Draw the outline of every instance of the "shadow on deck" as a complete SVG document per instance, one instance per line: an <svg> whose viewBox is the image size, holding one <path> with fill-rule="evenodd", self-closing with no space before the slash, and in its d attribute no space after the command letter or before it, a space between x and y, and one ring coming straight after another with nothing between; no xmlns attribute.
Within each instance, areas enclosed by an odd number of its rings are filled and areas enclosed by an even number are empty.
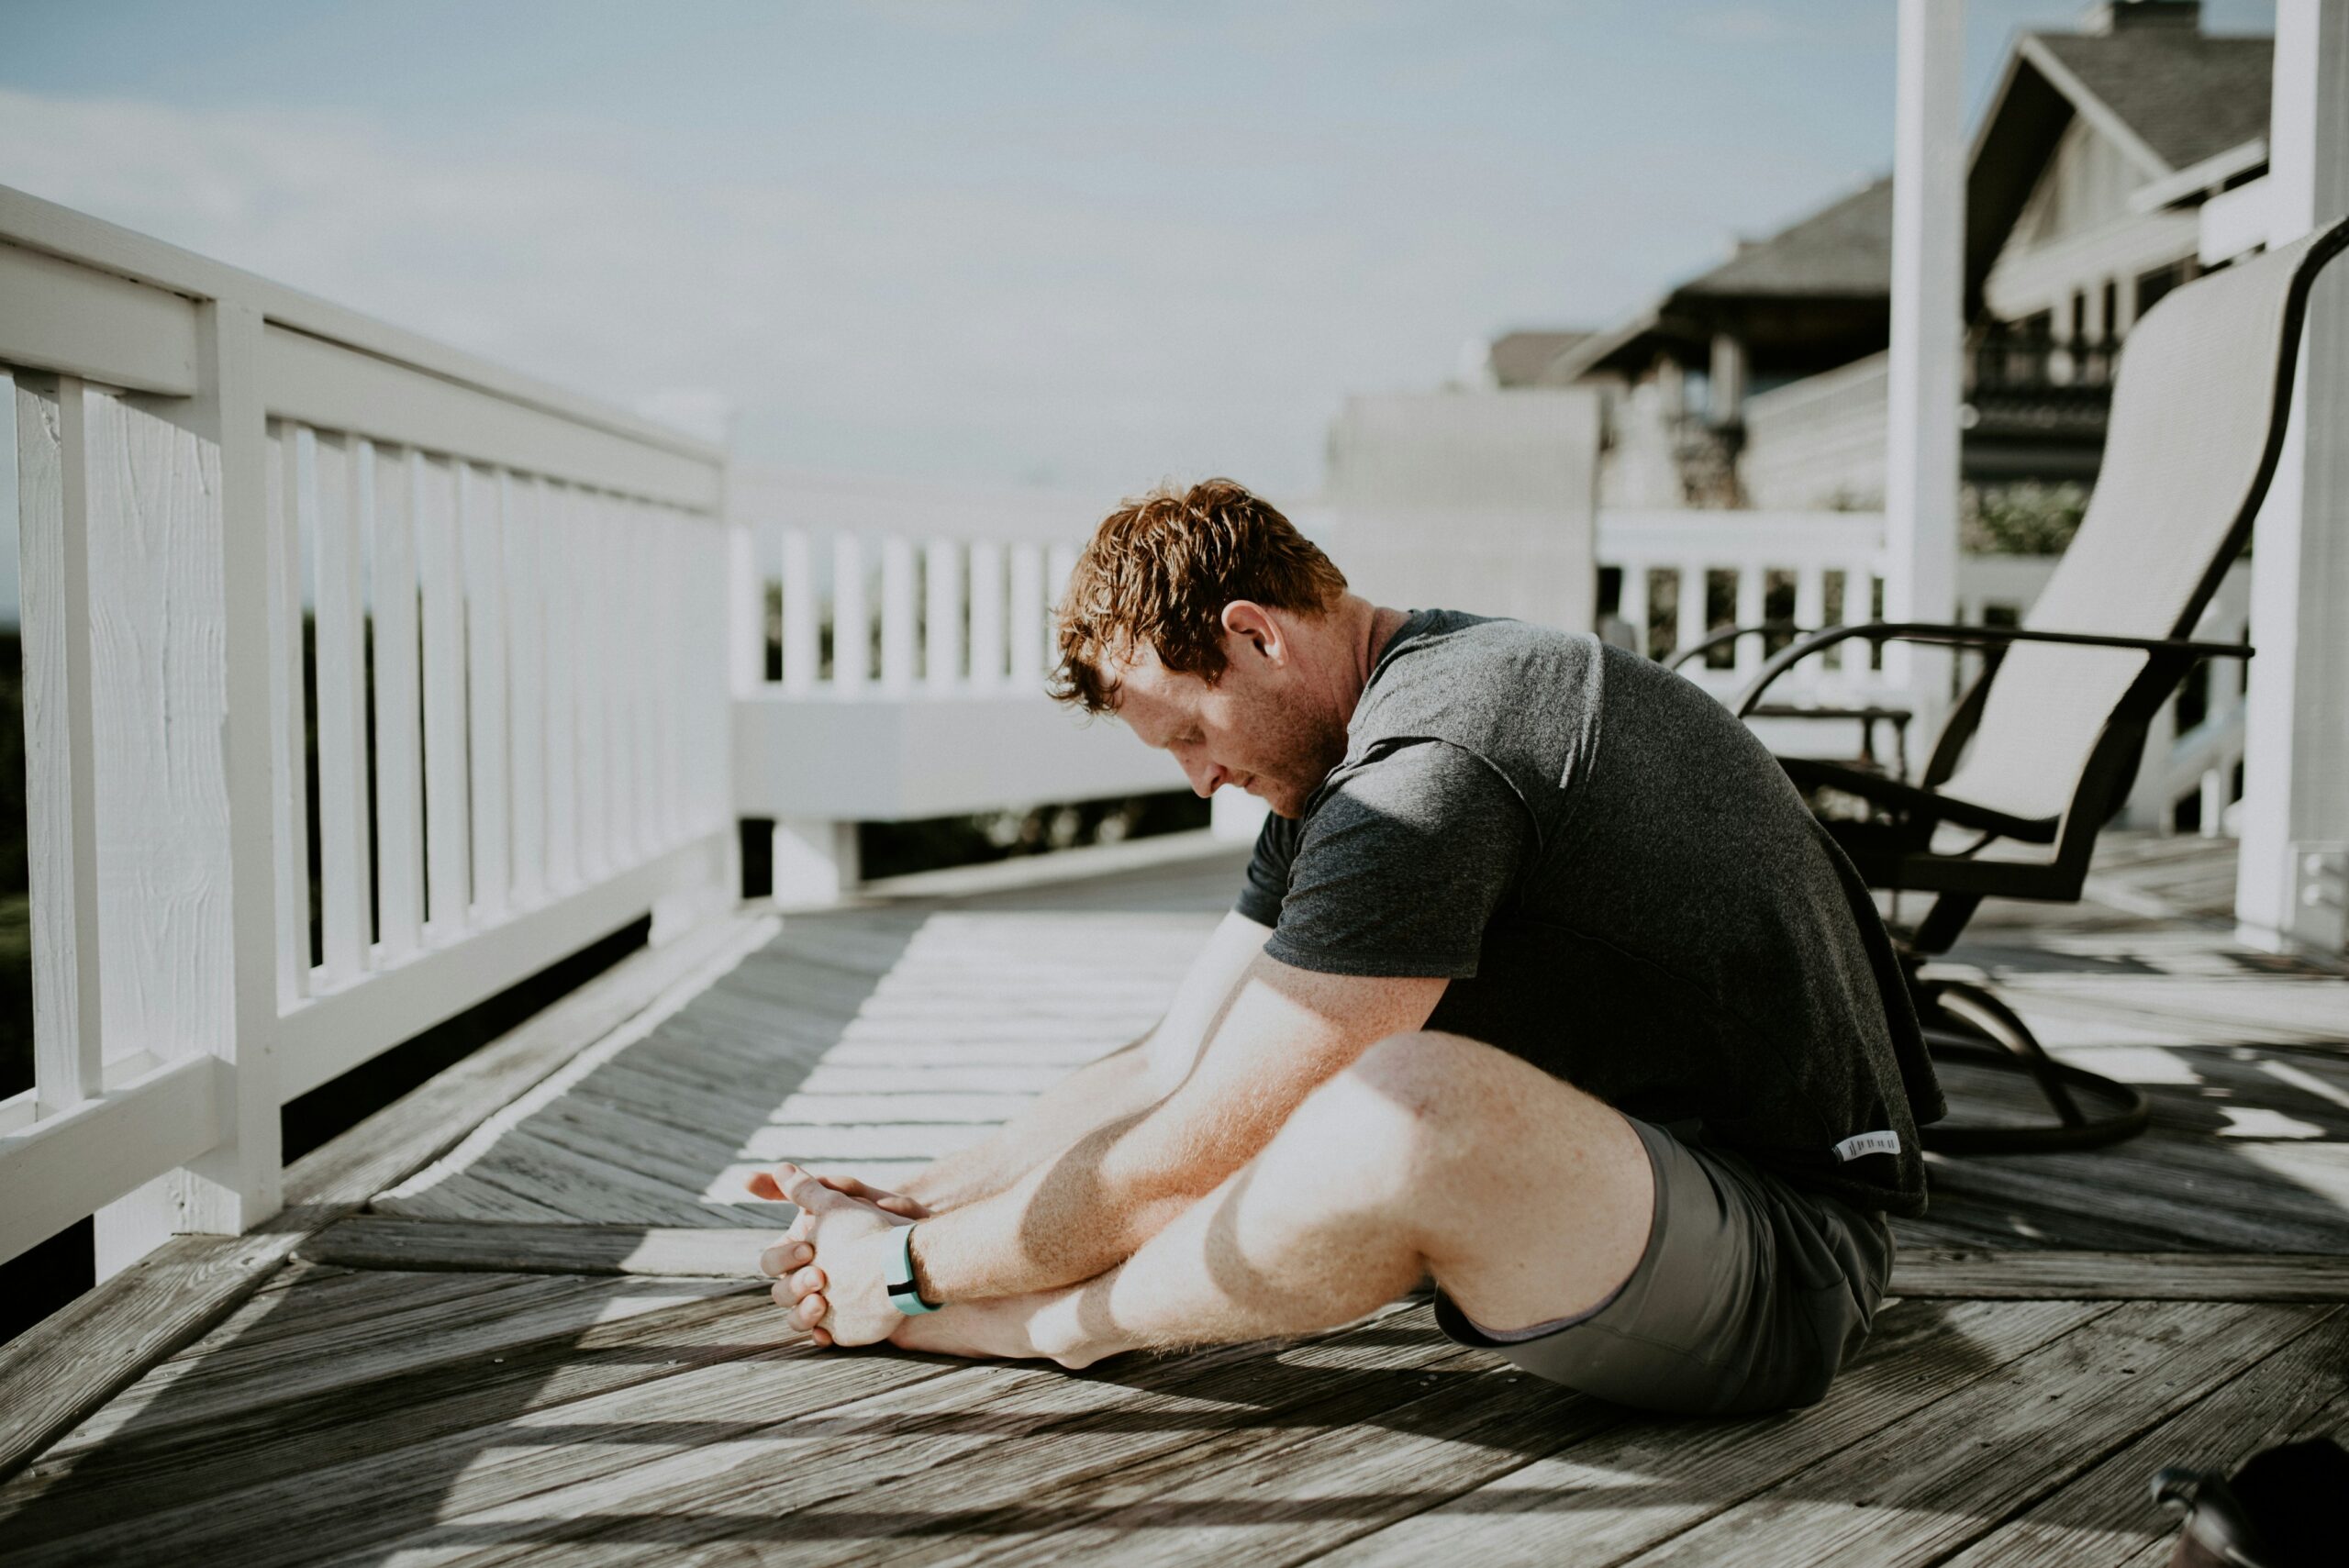
<svg viewBox="0 0 2349 1568"><path fill-rule="evenodd" d="M1237 862L1224 854L1075 882L792 917L715 984L654 1006L501 1110L446 1157L383 1188L364 1215L328 1228L210 1333L155 1366L0 1490L0 1552L10 1563L232 1560L241 1562L1195 1561L1420 1562L1436 1551L1482 1561L2131 1563L2164 1550L2143 1483L2162 1462L2226 1460L2279 1438L2349 1426L2349 979L2244 955L2189 905L2226 847L2120 841L2099 877L2114 903L1984 919L1958 960L1988 970L2055 1051L2150 1088L2156 1129L2122 1149L2079 1156L1936 1161L1934 1213L1917 1227L1872 1344L1820 1407L1758 1421L1644 1418L1541 1384L1439 1335L1419 1302L1308 1341L1113 1362L1083 1373L874 1352L814 1352L780 1338L763 1291L741 1277L788 1210L741 1196L745 1170L786 1156L888 1177L982 1132L1046 1081L1145 1027L1230 895Z"/></svg>

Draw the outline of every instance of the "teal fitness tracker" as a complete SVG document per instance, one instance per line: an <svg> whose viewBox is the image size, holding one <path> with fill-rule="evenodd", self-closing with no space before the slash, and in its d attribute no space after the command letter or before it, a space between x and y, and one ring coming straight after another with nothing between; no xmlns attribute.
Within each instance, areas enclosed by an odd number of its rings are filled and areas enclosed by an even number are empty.
<svg viewBox="0 0 2349 1568"><path fill-rule="evenodd" d="M898 1229L893 1263L884 1282L891 1303L900 1313L910 1316L935 1312L939 1307L922 1299L917 1284L911 1252L911 1237L916 1227L910 1224Z"/></svg>

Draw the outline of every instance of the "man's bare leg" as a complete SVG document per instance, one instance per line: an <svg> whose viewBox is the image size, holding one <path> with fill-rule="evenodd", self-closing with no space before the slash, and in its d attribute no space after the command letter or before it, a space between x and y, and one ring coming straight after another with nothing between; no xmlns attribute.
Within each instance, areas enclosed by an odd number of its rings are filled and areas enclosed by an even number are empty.
<svg viewBox="0 0 2349 1568"><path fill-rule="evenodd" d="M1447 1034L1421 1033L1385 1040L1302 1105L1264 1151L1114 1270L1079 1285L1030 1296L953 1305L933 1316L910 1318L894 1339L904 1347L975 1355L1047 1356L1075 1366L1130 1349L1228 1342L1305 1333L1345 1323L1392 1300L1430 1273L1476 1323L1501 1331L1571 1315L1604 1301L1633 1271L1645 1247L1653 1205L1653 1174L1640 1138L1617 1112L1571 1086L1490 1047Z"/></svg>

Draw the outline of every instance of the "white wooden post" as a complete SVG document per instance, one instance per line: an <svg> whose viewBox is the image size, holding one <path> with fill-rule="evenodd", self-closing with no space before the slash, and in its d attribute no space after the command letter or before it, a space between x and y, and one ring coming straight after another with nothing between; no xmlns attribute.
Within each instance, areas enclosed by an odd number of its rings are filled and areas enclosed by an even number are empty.
<svg viewBox="0 0 2349 1568"><path fill-rule="evenodd" d="M932 693L941 695L951 694L963 679L963 567L962 548L953 539L933 539L926 548L925 607L923 628L924 681Z"/></svg>
<svg viewBox="0 0 2349 1568"><path fill-rule="evenodd" d="M969 680L974 688L989 691L999 689L1004 683L1006 667L1004 552L1000 544L990 540L974 541L969 551L970 631Z"/></svg>
<svg viewBox="0 0 2349 1568"><path fill-rule="evenodd" d="M2259 651L2248 672L2244 797L2236 910L2242 940L2277 951L2300 945L2337 955L2349 939L2349 708L2342 695L2349 690L2349 267L2336 261L2319 280L2311 297L2283 453L2254 531L2250 633ZM2270 133L2270 245L2283 244L2349 212L2349 0L2278 0Z"/></svg>
<svg viewBox="0 0 2349 1568"><path fill-rule="evenodd" d="M1016 691L1031 692L1040 687L1043 677L1047 628L1046 593L1043 580L1045 566L1041 549L1035 543L1015 543L1009 562L1009 679Z"/></svg>
<svg viewBox="0 0 2349 1568"><path fill-rule="evenodd" d="M1735 620L1739 626L1755 626L1765 619L1767 569L1754 558L1741 562L1738 568ZM1763 662L1765 639L1758 636L1739 639L1734 650L1734 667L1741 680L1751 677Z"/></svg>
<svg viewBox="0 0 2349 1568"><path fill-rule="evenodd" d="M418 635L418 589L413 511L416 473L421 461L415 453L376 452L374 462L373 537L373 678L377 888L381 959L388 967L418 951L424 906Z"/></svg>
<svg viewBox="0 0 2349 1568"><path fill-rule="evenodd" d="M773 832L773 896L776 905L790 907L829 905L861 880L857 825L852 821L785 817L776 820Z"/></svg>
<svg viewBox="0 0 2349 1568"><path fill-rule="evenodd" d="M456 475L449 462L432 458L411 467L420 587L428 934L436 943L455 940L467 927L472 863L467 802L463 592L456 531Z"/></svg>
<svg viewBox="0 0 2349 1568"><path fill-rule="evenodd" d="M1703 640L1708 631L1707 600L1708 591L1707 568L1703 561L1687 561L1677 567L1678 585L1676 604L1675 656L1685 653ZM1696 674L1702 667L1703 661L1685 668L1685 673Z"/></svg>
<svg viewBox="0 0 2349 1568"><path fill-rule="evenodd" d="M502 576L507 596L508 642L510 834L514 900L525 909L543 902L547 893L548 799L546 737L546 584L542 567L543 486L529 480L500 474L507 525Z"/></svg>
<svg viewBox="0 0 2349 1568"><path fill-rule="evenodd" d="M1645 564L1638 561L1627 561L1621 564L1618 610L1620 617L1631 629L1634 649L1643 656L1648 652L1648 626L1649 609Z"/></svg>
<svg viewBox="0 0 2349 1568"><path fill-rule="evenodd" d="M1964 248L1963 0L1898 0L1892 287L1887 470L1887 619L1946 622L1954 616L1956 576L1960 376ZM1921 742L1934 732L1950 687L1953 667L1944 651L1887 643L1887 676L1911 688L1920 718L1908 731ZM1865 612L1847 606L1846 619Z"/></svg>
<svg viewBox="0 0 2349 1568"><path fill-rule="evenodd" d="M782 535L781 587L782 684L786 694L804 696L813 690L817 683L820 661L820 629L808 535L799 529L789 529Z"/></svg>
<svg viewBox="0 0 2349 1568"><path fill-rule="evenodd" d="M833 684L845 695L860 692L869 677L871 630L862 540L855 535L842 533L836 536L833 552Z"/></svg>
<svg viewBox="0 0 2349 1568"><path fill-rule="evenodd" d="M55 1115L102 1091L103 1076L97 840L92 711L91 591L82 382L66 377L52 389L38 389L19 376L15 388L22 632L22 685L27 751L27 809L37 1114Z"/></svg>
<svg viewBox="0 0 2349 1568"><path fill-rule="evenodd" d="M471 773L472 893L475 918L493 922L506 913L511 873L508 828L506 619L502 577L504 498L499 475L472 463L460 463L457 470L457 535L464 584L465 621L464 648Z"/></svg>
<svg viewBox="0 0 2349 1568"><path fill-rule="evenodd" d="M109 940L137 962L110 965L103 977L109 1050L165 1059L208 1053L221 1062L213 1102L221 1139L190 1168L160 1177L95 1216L97 1273L108 1278L175 1231L242 1232L281 1207L280 1094L273 1062L278 996L273 825L268 445L258 377L262 323L252 308L208 302L198 306L198 395L182 406L86 394L94 601L100 892Z"/></svg>
<svg viewBox="0 0 2349 1568"><path fill-rule="evenodd" d="M365 734L363 508L372 508L373 471L345 437L320 434L301 442L295 502L313 540L323 967L328 986L351 983L366 968L371 896L367 840L368 776Z"/></svg>
<svg viewBox="0 0 2349 1568"><path fill-rule="evenodd" d="M890 695L902 695L910 691L915 680L917 660L918 605L915 580L915 553L910 539L893 536L882 540L882 687Z"/></svg>

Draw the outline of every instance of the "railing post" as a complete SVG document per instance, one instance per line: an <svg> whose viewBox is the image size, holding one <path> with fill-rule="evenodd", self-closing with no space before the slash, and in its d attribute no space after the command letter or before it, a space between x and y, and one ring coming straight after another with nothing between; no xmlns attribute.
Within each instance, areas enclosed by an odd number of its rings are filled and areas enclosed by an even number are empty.
<svg viewBox="0 0 2349 1568"><path fill-rule="evenodd" d="M93 581L105 584L96 662L102 886L109 938L142 962L108 965L107 1025L120 1049L167 1058L208 1051L221 1062L212 1103L220 1140L190 1168L165 1175L99 1211L95 1224L98 1273L109 1277L175 1231L241 1232L281 1207L280 1101L274 1058L278 995L273 836L267 440L258 375L262 320L253 308L210 301L198 307L199 395L168 412L145 399L91 399L104 428L91 430ZM166 701L132 703L137 681L162 683Z"/></svg>
<svg viewBox="0 0 2349 1568"><path fill-rule="evenodd" d="M37 390L19 375L15 387L19 513L20 592L37 1114L52 1115L68 1109L103 1088L101 959L93 722L91 592L82 382L65 377L51 390Z"/></svg>
<svg viewBox="0 0 2349 1568"><path fill-rule="evenodd" d="M2338 957L2349 940L2349 721L2342 695L2349 686L2349 267L2336 261L2312 285L2284 445L2272 484L2254 527L2250 619L2259 655L2251 662L2247 696L2245 779L2235 911L2241 940L2272 951L2304 947ZM2269 245L2281 246L2339 217L2349 205L2349 0L2286 0L2277 6L2270 130Z"/></svg>

